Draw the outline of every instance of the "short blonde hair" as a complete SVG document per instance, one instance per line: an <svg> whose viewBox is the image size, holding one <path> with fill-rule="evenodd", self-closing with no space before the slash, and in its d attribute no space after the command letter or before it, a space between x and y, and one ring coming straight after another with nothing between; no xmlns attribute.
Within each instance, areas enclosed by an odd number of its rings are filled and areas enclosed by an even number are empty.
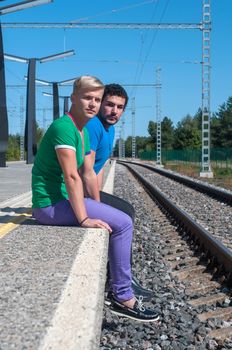
<svg viewBox="0 0 232 350"><path fill-rule="evenodd" d="M73 87L73 92L82 88L85 89L91 88L102 89L100 88L104 89L105 87L103 83L97 78L93 76L89 76L87 75L85 76L81 76L77 78L74 82Z"/></svg>

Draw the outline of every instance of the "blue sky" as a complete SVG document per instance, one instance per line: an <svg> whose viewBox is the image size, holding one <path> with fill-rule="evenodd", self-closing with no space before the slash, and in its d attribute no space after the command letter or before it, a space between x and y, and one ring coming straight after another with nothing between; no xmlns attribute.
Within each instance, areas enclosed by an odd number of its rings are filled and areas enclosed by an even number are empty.
<svg viewBox="0 0 232 350"><path fill-rule="evenodd" d="M35 57L39 58L74 48L76 55L65 59L36 65L36 78L51 81L60 81L73 78L85 74L95 75L105 83L116 82L122 84L154 84L156 80L156 70L159 65L161 69L161 107L162 117L167 116L172 119L174 125L188 114L194 115L201 105L201 34L201 30L157 30L113 29L24 29L3 28L4 51L9 54L30 58ZM69 0L54 0L53 3L2 16L1 22L66 22L77 21L81 22L118 23L200 23L202 19L202 0L121 0L115 1L109 0L91 1ZM232 52L231 44L232 30L231 22L232 0L211 0L212 18L212 32L211 39L212 49L211 112L213 112L232 95L232 76L231 72ZM144 87L136 88L126 87L130 100L125 115L125 136L131 135L131 99L135 96L136 114L136 135L143 136L148 135L147 130L149 120L156 120L156 92L154 87ZM6 84L12 86L7 88L7 97L10 131L13 133L19 131L20 121L20 97L23 96L24 110L26 103L25 87L11 87L17 85L26 85L24 77L27 73L27 64L5 61L6 75ZM37 119L41 127L49 124L52 119L52 99L42 95L42 91L51 92L51 88L37 85ZM72 87L59 87L60 95L70 95ZM15 3L16 1L5 0L0 2L1 6ZM60 100L60 107L62 112L62 100Z"/></svg>

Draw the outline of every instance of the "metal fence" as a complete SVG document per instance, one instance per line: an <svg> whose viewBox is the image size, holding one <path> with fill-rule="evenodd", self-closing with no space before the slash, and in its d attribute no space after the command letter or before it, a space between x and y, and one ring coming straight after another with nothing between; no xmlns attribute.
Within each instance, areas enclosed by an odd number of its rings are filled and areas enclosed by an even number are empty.
<svg viewBox="0 0 232 350"><path fill-rule="evenodd" d="M164 164L169 162L182 163L193 163L196 165L200 165L201 161L201 150L162 150L162 163ZM211 160L212 166L220 167L225 168L232 168L232 148L211 148ZM156 151L144 151L139 154L140 159L145 160L156 160Z"/></svg>

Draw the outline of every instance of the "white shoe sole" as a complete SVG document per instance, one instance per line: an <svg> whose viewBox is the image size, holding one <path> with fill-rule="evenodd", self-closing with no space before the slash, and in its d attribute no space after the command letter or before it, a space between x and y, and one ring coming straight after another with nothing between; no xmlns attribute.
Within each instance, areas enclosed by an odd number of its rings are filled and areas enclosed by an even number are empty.
<svg viewBox="0 0 232 350"><path fill-rule="evenodd" d="M111 301L110 300L106 300L105 298L104 303L105 306L110 306L111 305Z"/></svg>
<svg viewBox="0 0 232 350"><path fill-rule="evenodd" d="M159 320L159 316L157 316L157 317L150 320L142 319L135 318L135 317L123 314L120 313L120 312L112 310L111 308L110 310L111 312L116 315L121 317L128 318L135 320L139 322L157 322Z"/></svg>

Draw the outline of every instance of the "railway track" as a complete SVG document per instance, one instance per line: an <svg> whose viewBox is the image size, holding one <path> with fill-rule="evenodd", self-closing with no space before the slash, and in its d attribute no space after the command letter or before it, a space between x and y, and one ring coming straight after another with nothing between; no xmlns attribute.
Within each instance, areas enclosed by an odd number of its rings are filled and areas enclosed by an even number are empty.
<svg viewBox="0 0 232 350"><path fill-rule="evenodd" d="M153 346L152 340L163 349L187 349L186 341L177 330L183 328L187 335L189 349L208 349L232 348L232 308L230 288L231 287L232 255L231 250L216 238L181 208L173 202L155 186L146 178L137 172L134 165L124 164L139 181L142 186L136 184L137 199L133 199L132 195L133 191L127 187L120 186L119 194L134 204L139 217L135 226L141 237L141 228L146 226L146 220L152 220L154 235L149 232L149 236L141 238L137 235L138 242L135 251L139 252L137 259L136 270L141 272L141 265L149 276L148 280L152 289L156 288L157 297L154 305L163 316L156 330L157 335L161 332L160 338L149 336L149 341L145 338ZM168 319L164 316L173 312L169 310L174 310L178 309L180 313L180 320L175 313L175 319ZM166 305L158 302L162 299L162 294L167 294L167 288L171 295ZM155 250L159 252L159 259L155 255L156 262L154 266L151 258ZM131 186L134 181L131 176L124 174L123 178L130 177L127 185ZM141 201L150 201L149 208L141 207ZM130 338L125 349L137 349L135 342L130 348ZM157 272L161 278L164 274L166 279L160 284L157 278ZM175 332L166 323L171 321L175 324ZM181 317L188 320L184 326L180 321ZM190 338L187 324L194 335ZM149 192L150 200L144 192L144 189ZM145 250L148 257L143 255ZM138 349L146 349L145 346ZM143 259L147 260L144 265Z"/></svg>
<svg viewBox="0 0 232 350"><path fill-rule="evenodd" d="M189 177L181 175L171 171L160 168L147 164L135 162L131 162L129 161L125 162L119 161L118 163L124 164L122 163L128 164L137 165L143 168L150 170L155 173L156 173L180 183L196 190L197 191L202 192L216 199L232 205L232 192L212 185L207 184L197 180L192 179Z"/></svg>
<svg viewBox="0 0 232 350"><path fill-rule="evenodd" d="M213 186L207 186L206 184L187 178L187 184L186 182L186 178L166 171L149 166L130 164L131 169L133 169L143 176L151 186L157 188L179 207L188 213L196 223L198 223L208 231L216 238L222 242L227 248L232 249L232 242L231 238L232 232L232 212L231 208L232 202L232 192L227 191ZM165 175L168 174L168 179Z"/></svg>

